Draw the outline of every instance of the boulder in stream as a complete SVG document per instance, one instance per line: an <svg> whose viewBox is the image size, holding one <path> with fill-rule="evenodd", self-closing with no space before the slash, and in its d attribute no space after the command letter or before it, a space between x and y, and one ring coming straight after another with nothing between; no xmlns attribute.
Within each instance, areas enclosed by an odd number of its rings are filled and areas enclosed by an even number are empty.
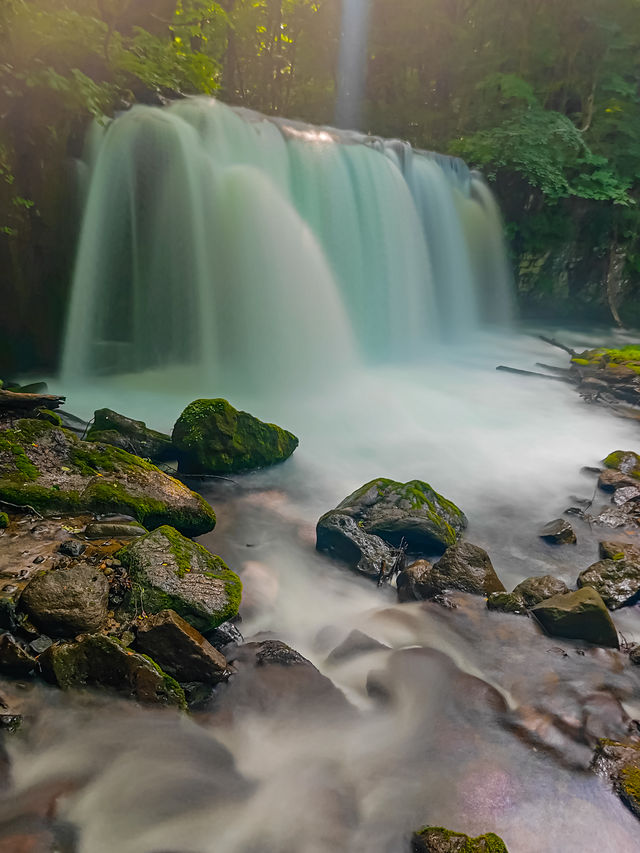
<svg viewBox="0 0 640 853"><path fill-rule="evenodd" d="M530 608L541 602L559 594L569 593L569 589L564 582L550 575L543 576L533 576L526 579L516 586L512 593L500 592L493 593L488 597L487 605L490 610L519 614L526 614Z"/></svg>
<svg viewBox="0 0 640 853"><path fill-rule="evenodd" d="M613 560L605 559L592 565L580 574L578 580L578 587L590 587L596 590L601 596L607 607L612 611L628 605L634 604L640 597L640 566L624 559Z"/></svg>
<svg viewBox="0 0 640 853"><path fill-rule="evenodd" d="M173 610L197 630L204 632L212 630L236 615L241 601L242 585L238 576L226 566L223 560L200 545L185 537L172 527L164 526L127 545L117 553L117 557L128 571L132 582L130 609L141 606L147 613L156 614L166 610Z"/></svg>
<svg viewBox="0 0 640 853"><path fill-rule="evenodd" d="M613 789L632 812L640 819L640 743L636 741L623 743L605 739L601 739L596 748L591 766L592 770L612 783Z"/></svg>
<svg viewBox="0 0 640 853"><path fill-rule="evenodd" d="M597 591L589 587L585 587L577 591L555 596L533 607L531 611L549 635L586 641L598 645L618 649L619 643L616 629L604 602Z"/></svg>
<svg viewBox="0 0 640 853"><path fill-rule="evenodd" d="M377 536L367 533L354 518L341 512L333 511L322 517L317 527L317 550L324 552L337 559L344 561L357 571L371 578L378 579L390 574L402 558L402 553Z"/></svg>
<svg viewBox="0 0 640 853"><path fill-rule="evenodd" d="M197 399L183 411L173 429L172 440L178 455L179 469L182 473L208 474L236 472L264 467L283 461L290 457L298 446L299 440L295 435L274 424L264 423L250 414L235 409L226 399Z"/></svg>
<svg viewBox="0 0 640 853"><path fill-rule="evenodd" d="M423 583L430 586L433 594L438 594L447 590L457 590L478 595L488 595L495 592L504 592L505 588L495 572L489 556L485 550L468 542L462 542L449 548L433 568L428 579L424 579Z"/></svg>
<svg viewBox="0 0 640 853"><path fill-rule="evenodd" d="M121 449L105 444L81 441L69 430L56 427L44 421L23 419L16 421L12 428L0 430L0 499L22 507L32 507L42 514L125 513L150 528L165 524L171 524L186 535L201 535L215 527L215 513L205 500L177 480L167 475L150 463Z"/></svg>
<svg viewBox="0 0 640 853"><path fill-rule="evenodd" d="M442 827L427 826L414 833L411 842L412 853L509 853L503 841L494 832L473 838L465 834L451 831Z"/></svg>
<svg viewBox="0 0 640 853"><path fill-rule="evenodd" d="M119 447L135 455L157 461L165 461L175 458L175 451L169 436L148 428L144 422L134 420L109 409L95 410L93 423L87 434L87 440L109 444Z"/></svg>
<svg viewBox="0 0 640 853"><path fill-rule="evenodd" d="M467 523L464 513L454 504L434 491L428 483L417 480L403 483L383 478L379 478L364 485L346 498L333 510L323 516L318 523L317 530L319 540L323 537L326 528L335 524L335 515L340 514L352 518L365 533L377 536L394 547L407 546L410 551L429 554L441 553L457 542Z"/></svg>
<svg viewBox="0 0 640 853"><path fill-rule="evenodd" d="M620 451L618 450L608 455L603 462L606 467L620 472L625 475L636 480L640 480L640 456L632 451Z"/></svg>
<svg viewBox="0 0 640 853"><path fill-rule="evenodd" d="M66 568L60 568L39 572L27 584L20 598L20 607L24 609L36 627L53 637L71 637L81 633L98 631L106 620L108 608L109 586L106 576L100 569L87 563L79 563Z"/></svg>
<svg viewBox="0 0 640 853"><path fill-rule="evenodd" d="M620 471L613 469L606 469L599 474L598 485L601 490L613 492L617 491L618 489L637 485L638 481Z"/></svg>
<svg viewBox="0 0 640 853"><path fill-rule="evenodd" d="M576 544L577 540L576 534L571 525L566 519L557 519L550 522L543 527L540 532L540 537L549 543L554 545L567 544Z"/></svg>

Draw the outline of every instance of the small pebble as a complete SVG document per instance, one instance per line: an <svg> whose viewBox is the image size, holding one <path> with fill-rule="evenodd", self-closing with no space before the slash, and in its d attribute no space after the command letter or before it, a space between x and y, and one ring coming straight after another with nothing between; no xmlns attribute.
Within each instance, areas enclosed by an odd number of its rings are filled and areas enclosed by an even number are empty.
<svg viewBox="0 0 640 853"><path fill-rule="evenodd" d="M33 563L36 564L40 564L44 562L45 558L44 556L40 555L35 558L34 557Z"/></svg>

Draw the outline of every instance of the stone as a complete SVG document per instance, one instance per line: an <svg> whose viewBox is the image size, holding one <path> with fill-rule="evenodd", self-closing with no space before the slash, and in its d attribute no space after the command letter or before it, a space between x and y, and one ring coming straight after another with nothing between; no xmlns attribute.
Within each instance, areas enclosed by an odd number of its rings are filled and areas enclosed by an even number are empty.
<svg viewBox="0 0 640 853"><path fill-rule="evenodd" d="M42 635L29 643L29 648L35 655L39 655L46 651L53 643L53 640L45 635Z"/></svg>
<svg viewBox="0 0 640 853"><path fill-rule="evenodd" d="M216 649L221 650L230 645L238 645L242 643L244 639L242 634L236 625L231 621L223 623L212 631L207 633L207 639Z"/></svg>
<svg viewBox="0 0 640 853"><path fill-rule="evenodd" d="M20 615L18 611L18 603L23 590L26 585L26 580L6 579L0 578L0 629L5 629L11 631L16 629L20 620Z"/></svg>
<svg viewBox="0 0 640 853"><path fill-rule="evenodd" d="M340 512L334 512L324 515L317 527L317 550L327 553L334 558L344 561L357 571L369 577L377 579L391 574L398 561L402 559L402 553L393 548L379 537L365 532L355 519Z"/></svg>
<svg viewBox="0 0 640 853"><path fill-rule="evenodd" d="M619 645L617 632L604 603L597 591L589 587L585 587L577 591L555 596L533 607L531 611L548 634L570 639L583 640L598 645L618 649Z"/></svg>
<svg viewBox="0 0 640 853"><path fill-rule="evenodd" d="M0 499L21 506L31 506L42 514L126 513L150 529L163 524L171 524L186 535L197 536L212 530L215 525L215 513L204 499L148 462L110 445L82 441L69 430L56 427L44 421L23 419L16 421L12 428L0 430Z"/></svg>
<svg viewBox="0 0 640 853"><path fill-rule="evenodd" d="M79 563L67 568L59 568L37 573L29 582L25 588L20 599L20 607L24 609L36 627L53 637L71 637L77 634L98 631L106 621L108 609L109 585L105 575L97 568L88 564Z"/></svg>
<svg viewBox="0 0 640 853"><path fill-rule="evenodd" d="M0 512L0 531L1 529L5 529L9 526L9 522L10 523L8 514L4 512Z"/></svg>
<svg viewBox="0 0 640 853"><path fill-rule="evenodd" d="M544 526L540 532L540 537L549 543L557 545L562 544L576 544L577 538L575 533L570 523L565 519L557 519Z"/></svg>
<svg viewBox="0 0 640 853"><path fill-rule="evenodd" d="M603 560L596 563L585 570L578 576L578 587L590 587L598 591L609 610L615 610L636 603L640 595L640 566L623 560Z"/></svg>
<svg viewBox="0 0 640 853"><path fill-rule="evenodd" d="M130 522L123 521L117 522L101 521L103 522L92 522L85 528L84 535L89 539L95 540L104 539L127 539L145 535L148 532L146 528L134 521Z"/></svg>
<svg viewBox="0 0 640 853"><path fill-rule="evenodd" d="M95 410L93 423L87 435L87 440L107 443L121 448L135 455L157 461L165 461L175 458L175 451L169 436L148 428L144 422L131 419L110 409Z"/></svg>
<svg viewBox="0 0 640 853"><path fill-rule="evenodd" d="M114 638L101 635L92 635L81 638L77 643L54 644L39 657L40 668L45 678L65 690L92 687L112 689L118 693L141 702L186 707L185 695L176 681L162 671L152 660L125 647Z"/></svg>
<svg viewBox="0 0 640 853"><path fill-rule="evenodd" d="M174 427L172 439L177 452L180 473L225 473L260 468L284 461L292 455L300 442L296 436L276 425L262 422L250 414L235 409L225 399L198 399L185 408Z"/></svg>
<svg viewBox="0 0 640 853"><path fill-rule="evenodd" d="M521 597L527 608L531 608L537 604L556 595L569 593L569 589L564 582L550 575L543 576L534 576L526 579L516 586L513 592L515 595Z"/></svg>
<svg viewBox="0 0 640 853"><path fill-rule="evenodd" d="M224 680L230 675L225 657L211 645L199 632L173 611L168 610L147 618L138 627L136 645L138 649L153 658L166 672L181 682L193 682L216 683Z"/></svg>
<svg viewBox="0 0 640 853"><path fill-rule="evenodd" d="M242 585L237 575L229 569L221 558L212 554L202 546L184 537L171 527L164 526L127 545L117 553L117 557L128 571L132 582L131 607L142 606L146 613L155 614L167 610L173 610L195 628L204 634L237 615L241 599Z"/></svg>
<svg viewBox="0 0 640 853"><path fill-rule="evenodd" d="M632 451L615 451L603 460L605 466L610 469L614 469L636 480L640 479L640 456Z"/></svg>
<svg viewBox="0 0 640 853"><path fill-rule="evenodd" d="M640 484L622 487L615 491L613 496L612 501L616 506L623 506L632 501L637 501L640 497Z"/></svg>
<svg viewBox="0 0 640 853"><path fill-rule="evenodd" d="M591 770L610 781L615 792L636 817L640 818L640 744L636 741L625 743L617 742L602 738L597 745L591 765Z"/></svg>
<svg viewBox="0 0 640 853"><path fill-rule="evenodd" d="M602 490L615 492L617 489L637 485L637 480L615 469L606 469L599 474L598 485Z"/></svg>
<svg viewBox="0 0 640 853"><path fill-rule="evenodd" d="M414 833L411 840L412 853L509 853L503 841L494 832L473 838L463 833L453 832L442 827L434 827L428 826Z"/></svg>
<svg viewBox="0 0 640 853"><path fill-rule="evenodd" d="M448 549L438 562L434 565L429 578L423 580L431 590L430 595L434 595L448 590L457 590L474 594L487 596L495 592L504 592L505 588L495 572L489 556L485 550L468 542L462 542Z"/></svg>
<svg viewBox="0 0 640 853"><path fill-rule="evenodd" d="M78 541L80 540L68 539L59 546L59 552L64 555L74 558L78 558L83 554L87 547L85 543Z"/></svg>
<svg viewBox="0 0 640 853"><path fill-rule="evenodd" d="M398 575L397 582L397 589L399 601L403 602L422 600L428 598L432 591L432 587L430 583L433 567L429 561L425 560L418 560L407 567Z"/></svg>
<svg viewBox="0 0 640 853"><path fill-rule="evenodd" d="M427 554L442 554L447 547L455 544L467 523L467 519L457 506L434 491L429 484L418 480L402 483L383 478L379 478L366 484L347 497L333 510L323 516L317 524L317 533L320 538L326 526L334 523L335 512L351 517L365 533L376 535L394 547L406 546L411 552Z"/></svg>
<svg viewBox="0 0 640 853"><path fill-rule="evenodd" d="M390 647L383 644L359 630L355 629L349 634L345 640L330 653L327 659L327 663L341 663L358 657L365 654L382 651L389 651Z"/></svg>
<svg viewBox="0 0 640 853"><path fill-rule="evenodd" d="M640 665L640 645L635 645L631 650L629 655L630 661L633 665Z"/></svg>
<svg viewBox="0 0 640 853"><path fill-rule="evenodd" d="M640 546L628 542L608 541L601 541L599 544L599 551L601 559L616 560L625 560L630 563L635 563L640 569Z"/></svg>
<svg viewBox="0 0 640 853"><path fill-rule="evenodd" d="M522 597L514 593L502 592L496 592L490 594L487 599L487 608L492 611L508 613L520 615L527 615L528 609Z"/></svg>
<svg viewBox="0 0 640 853"><path fill-rule="evenodd" d="M24 646L17 641L10 633L4 633L0 635L0 673L11 676L18 677L28 675L34 668L36 663L35 659Z"/></svg>

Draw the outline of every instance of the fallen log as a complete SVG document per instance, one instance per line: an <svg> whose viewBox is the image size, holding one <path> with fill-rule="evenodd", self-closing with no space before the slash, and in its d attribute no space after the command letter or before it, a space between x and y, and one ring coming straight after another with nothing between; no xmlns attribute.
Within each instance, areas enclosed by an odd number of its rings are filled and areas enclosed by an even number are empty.
<svg viewBox="0 0 640 853"><path fill-rule="evenodd" d="M0 411L30 411L42 408L49 409L55 409L62 405L65 401L67 397L54 395L14 392L0 389Z"/></svg>
<svg viewBox="0 0 640 853"><path fill-rule="evenodd" d="M546 343L547 343L568 353L572 358L579 354L576 351L569 347L559 342L554 339L547 337L543 335L539 335L539 338Z"/></svg>
<svg viewBox="0 0 640 853"><path fill-rule="evenodd" d="M495 370L506 372L517 375L549 379L547 380L557 381L570 384L576 384L572 378L565 376L552 375L518 369L503 365L498 365Z"/></svg>

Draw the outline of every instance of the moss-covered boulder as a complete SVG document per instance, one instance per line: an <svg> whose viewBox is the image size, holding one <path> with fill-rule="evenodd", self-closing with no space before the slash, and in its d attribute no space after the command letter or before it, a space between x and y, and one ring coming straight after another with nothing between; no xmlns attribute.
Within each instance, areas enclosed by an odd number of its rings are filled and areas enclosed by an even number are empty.
<svg viewBox="0 0 640 853"><path fill-rule="evenodd" d="M508 853L507 847L497 835L490 833L473 838L465 834L451 831L442 827L427 826L414 833L411 842L412 853Z"/></svg>
<svg viewBox="0 0 640 853"><path fill-rule="evenodd" d="M18 420L12 428L0 431L0 499L19 506L29 506L44 514L93 512L98 513L126 513L150 529L168 523L187 535L200 535L215 527L215 513L202 497L146 461L119 448L104 444L81 441L71 432L40 420Z"/></svg>
<svg viewBox="0 0 640 853"><path fill-rule="evenodd" d="M590 587L596 590L601 596L607 607L611 610L634 604L640 597L640 566L624 559L615 560L607 559L593 564L579 575L578 582L578 587Z"/></svg>
<svg viewBox="0 0 640 853"><path fill-rule="evenodd" d="M39 658L39 664L44 677L66 690L93 687L106 688L142 702L169 705L185 708L186 704L184 693L176 681L164 673L157 664L145 656L134 652L114 638L100 635L82 637L78 642L51 645Z"/></svg>
<svg viewBox="0 0 640 853"><path fill-rule="evenodd" d="M178 454L179 470L184 473L224 473L255 469L281 462L290 457L297 447L299 442L296 436L276 425L262 422L250 414L236 409L224 399L201 399L193 402L184 410L175 425L172 436L173 444Z"/></svg>
<svg viewBox="0 0 640 853"><path fill-rule="evenodd" d="M4 512L0 512L0 529L6 529L9 525L9 518L8 514Z"/></svg>
<svg viewBox="0 0 640 853"><path fill-rule="evenodd" d="M108 608L109 586L106 576L95 566L85 563L76 563L67 568L59 568L38 572L27 584L20 599L20 606L28 615L34 625L49 636L62 637L72 637L78 634L98 631L106 621Z"/></svg>
<svg viewBox="0 0 640 853"><path fill-rule="evenodd" d="M319 542L337 512L353 518L365 532L379 537L393 546L405 545L413 552L432 554L441 553L456 543L467 522L465 515L457 506L433 490L429 484L418 480L402 483L384 478L379 478L364 485L346 498L333 510L323 516L317 524L317 536Z"/></svg>
<svg viewBox="0 0 640 853"><path fill-rule="evenodd" d="M148 428L144 422L131 419L110 409L95 410L92 426L87 434L87 440L106 443L119 447L138 456L158 461L165 461L176 457L170 436Z"/></svg>
<svg viewBox="0 0 640 853"><path fill-rule="evenodd" d="M495 592L488 595L487 600L487 608L492 611L520 615L527 615L528 609L522 597L514 593L506 592Z"/></svg>
<svg viewBox="0 0 640 853"><path fill-rule="evenodd" d="M531 611L549 635L581 640L605 647L620 648L617 632L606 606L598 592L590 587L585 587L575 592L555 596L533 607Z"/></svg>
<svg viewBox="0 0 640 853"><path fill-rule="evenodd" d="M229 569L221 558L212 554L202 546L184 537L173 528L164 526L126 546L116 554L129 573L132 582L131 609L139 608L152 615L171 609L202 633L212 630L237 614L241 600L242 584L237 575Z"/></svg>
<svg viewBox="0 0 640 853"><path fill-rule="evenodd" d="M550 575L543 576L533 576L526 579L516 586L512 593L502 592L491 593L487 601L487 606L490 610L516 614L527 614L528 610L537 604L554 596L568 593L569 589L564 582Z"/></svg>
<svg viewBox="0 0 640 853"><path fill-rule="evenodd" d="M607 468L616 470L629 477L640 480L640 456L632 451L622 451L618 450L611 453L602 462Z"/></svg>

